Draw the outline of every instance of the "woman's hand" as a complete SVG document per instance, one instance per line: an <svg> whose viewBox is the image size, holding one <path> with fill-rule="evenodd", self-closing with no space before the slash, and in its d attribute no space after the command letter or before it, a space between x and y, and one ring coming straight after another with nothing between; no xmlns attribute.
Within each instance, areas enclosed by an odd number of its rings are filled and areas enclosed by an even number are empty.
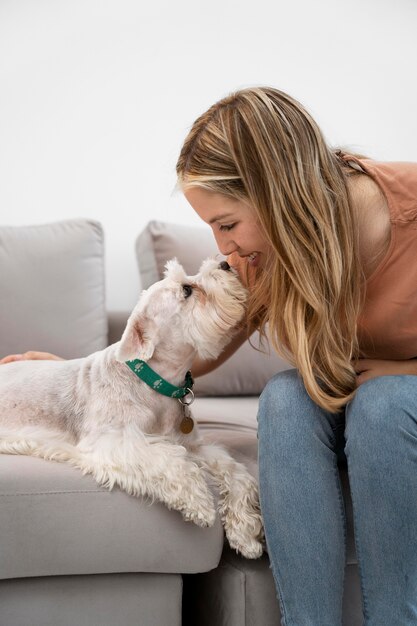
<svg viewBox="0 0 417 626"><path fill-rule="evenodd" d="M0 364L4 364L16 361L29 360L58 360L56 361L66 360L53 354L45 352L33 351L28 351L22 354L12 354L0 359Z"/></svg>
<svg viewBox="0 0 417 626"><path fill-rule="evenodd" d="M417 375L417 359L406 360L402 361L391 360L359 359L353 365L357 375L357 386L358 386L367 381L379 376L398 375Z"/></svg>

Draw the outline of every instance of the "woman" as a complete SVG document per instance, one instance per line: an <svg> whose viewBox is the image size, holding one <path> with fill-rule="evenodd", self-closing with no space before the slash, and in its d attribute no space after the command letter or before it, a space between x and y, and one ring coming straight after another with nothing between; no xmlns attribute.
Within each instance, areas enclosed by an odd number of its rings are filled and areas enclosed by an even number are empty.
<svg viewBox="0 0 417 626"><path fill-rule="evenodd" d="M247 329L264 331L267 321L272 345L295 364L296 370L275 375L261 395L258 418L260 489L267 543L285 626L339 626L342 622L342 602L345 559L345 516L336 460L347 459L353 501L356 545L361 577L365 621L368 626L417 625L417 359L417 164L383 164L330 149L313 119L297 101L274 88L242 89L214 105L193 124L177 163L178 182L190 204L203 220L211 225L219 248L250 286ZM222 362L248 337L245 329L222 356ZM194 368L194 374L204 373L219 363Z"/></svg>
<svg viewBox="0 0 417 626"><path fill-rule="evenodd" d="M238 270L250 289L247 323L216 362L195 363L193 375L206 373L227 359L257 327L264 334L266 323L273 347L292 361L297 369L274 376L261 395L258 415L260 490L267 544L285 626L339 626L342 622L342 603L345 560L345 518L337 462L347 460L354 511L356 547L360 569L365 621L368 626L417 625L417 359L417 164L381 163L330 149L313 119L295 99L273 88L243 89L216 103L196 121L186 139L177 164L178 184L197 214L212 227L219 249ZM51 358L43 353L29 353L20 358Z"/></svg>

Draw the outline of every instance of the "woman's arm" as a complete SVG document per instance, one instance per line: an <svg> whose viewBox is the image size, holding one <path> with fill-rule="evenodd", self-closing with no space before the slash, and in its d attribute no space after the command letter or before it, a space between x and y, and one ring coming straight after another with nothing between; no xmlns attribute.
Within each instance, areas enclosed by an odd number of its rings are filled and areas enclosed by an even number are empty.
<svg viewBox="0 0 417 626"><path fill-rule="evenodd" d="M246 331L240 331L227 346L217 359L213 360L204 360L197 358L192 365L192 373L194 377L198 377L208 373L215 369L223 363L244 343L247 338L247 334ZM23 360L53 360L60 361L65 359L51 353L35 351L29 351L22 354L12 354L0 359L0 365Z"/></svg>
<svg viewBox="0 0 417 626"><path fill-rule="evenodd" d="M248 338L246 330L240 330L234 337L217 359L213 360L204 360L196 358L192 366L192 373L194 377L199 377L212 371L218 367L234 354L237 350L246 340ZM0 365L16 361L29 360L54 360L59 361L64 359L51 353L35 351L29 351L22 354L12 354L0 359Z"/></svg>
<svg viewBox="0 0 417 626"><path fill-rule="evenodd" d="M353 364L357 375L357 386L359 386L367 381L379 376L398 375L417 375L417 359L404 360L400 361L388 360L360 359Z"/></svg>
<svg viewBox="0 0 417 626"><path fill-rule="evenodd" d="M234 354L237 350L245 341L248 338L246 330L240 330L238 333L226 347L224 351L220 354L218 358L214 360L204 360L197 358L194 361L191 369L193 377L196 378L212 371L218 367Z"/></svg>
<svg viewBox="0 0 417 626"><path fill-rule="evenodd" d="M4 364L16 361L29 360L55 360L59 361L64 359L53 354L45 352L33 351L29 351L22 354L12 354L0 359L0 364Z"/></svg>

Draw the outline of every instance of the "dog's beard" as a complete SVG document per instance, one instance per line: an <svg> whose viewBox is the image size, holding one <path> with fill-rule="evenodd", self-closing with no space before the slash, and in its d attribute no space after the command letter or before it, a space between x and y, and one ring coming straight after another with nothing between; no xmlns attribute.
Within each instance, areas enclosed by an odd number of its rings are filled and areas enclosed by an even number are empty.
<svg viewBox="0 0 417 626"><path fill-rule="evenodd" d="M196 308L186 321L184 328L184 334L189 342L194 346L200 358L205 359L216 359L236 333L238 324L242 320L245 309L243 303L236 300L229 300L225 302L216 301L198 309Z"/></svg>

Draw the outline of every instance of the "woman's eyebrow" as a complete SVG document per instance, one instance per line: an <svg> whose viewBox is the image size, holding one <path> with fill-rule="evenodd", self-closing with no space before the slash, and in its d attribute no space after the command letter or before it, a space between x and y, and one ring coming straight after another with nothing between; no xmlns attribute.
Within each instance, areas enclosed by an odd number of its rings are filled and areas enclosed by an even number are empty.
<svg viewBox="0 0 417 626"><path fill-rule="evenodd" d="M226 214L222 215L219 215L209 220L209 224L211 224L215 222L220 220L225 219L231 216L231 214Z"/></svg>

